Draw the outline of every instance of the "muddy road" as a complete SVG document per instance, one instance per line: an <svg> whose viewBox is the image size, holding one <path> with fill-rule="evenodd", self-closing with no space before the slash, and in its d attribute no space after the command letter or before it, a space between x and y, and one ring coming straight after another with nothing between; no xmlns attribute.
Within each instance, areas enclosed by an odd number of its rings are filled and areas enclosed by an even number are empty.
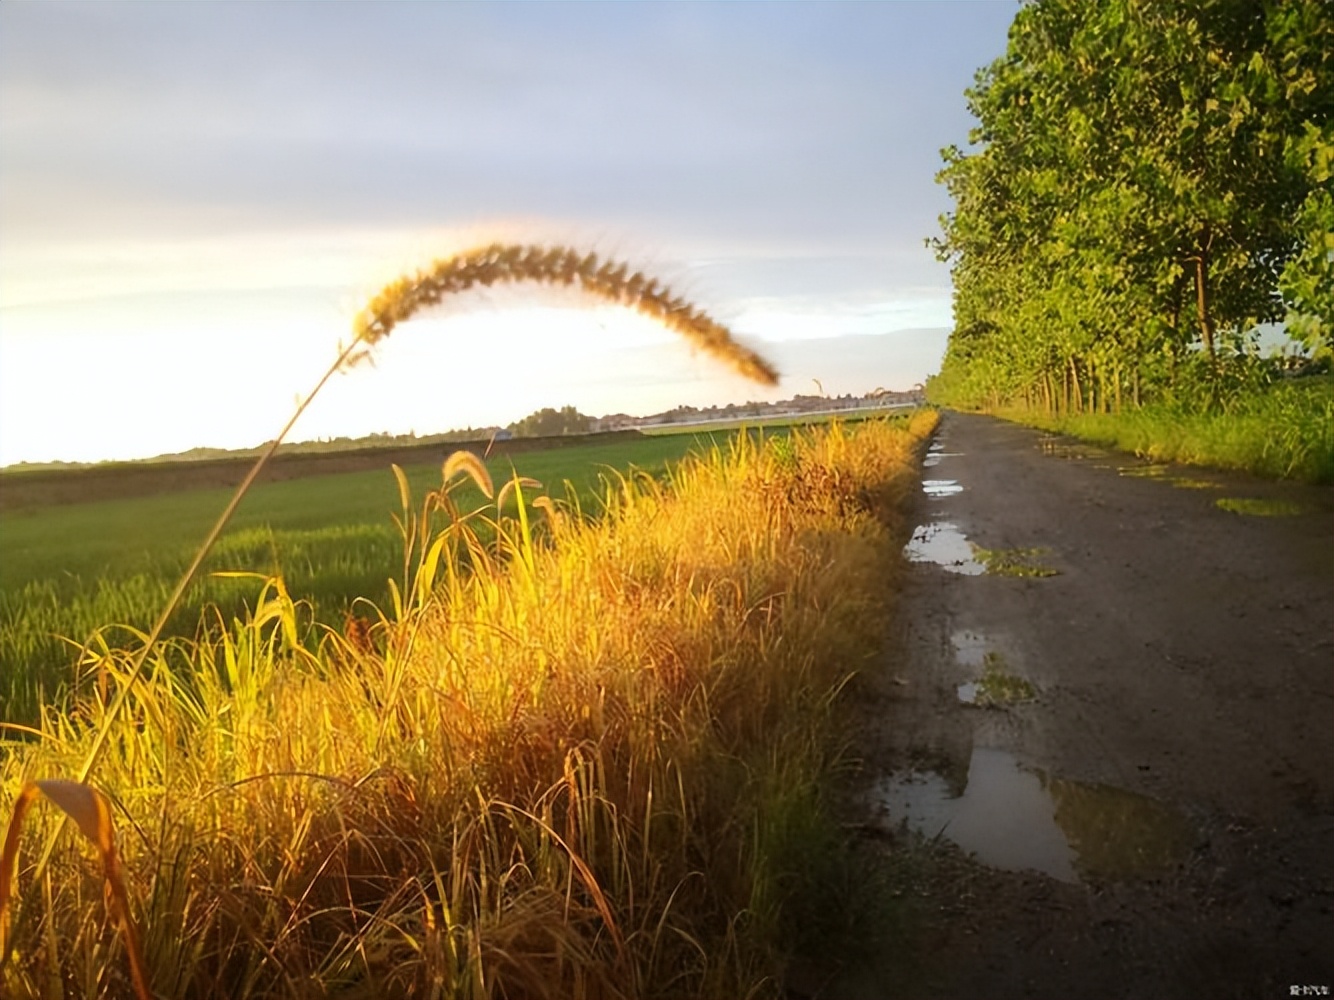
<svg viewBox="0 0 1334 1000"><path fill-rule="evenodd" d="M910 910L900 942L876 969L809 990L828 997L1287 997L1295 986L1334 989L1334 492L1181 466L1155 465L986 417L946 414L928 456L895 631L882 668L862 681L867 725L868 838L878 840Z"/></svg>

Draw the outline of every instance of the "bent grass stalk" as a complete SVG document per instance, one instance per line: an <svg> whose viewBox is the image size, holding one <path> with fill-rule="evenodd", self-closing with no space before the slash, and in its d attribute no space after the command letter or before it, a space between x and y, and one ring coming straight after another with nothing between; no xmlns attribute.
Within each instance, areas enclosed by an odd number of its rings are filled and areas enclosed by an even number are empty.
<svg viewBox="0 0 1334 1000"><path fill-rule="evenodd" d="M22 825L28 809L38 797L44 797L57 806L66 817L73 819L86 839L96 847L103 864L103 872L109 911L120 921L130 968L132 985L138 1000L151 1000L140 946L120 868L109 804L102 793L82 783L58 779L30 782L22 790L17 800L0 855L0 946L7 950L10 886L17 863Z"/></svg>
<svg viewBox="0 0 1334 1000"><path fill-rule="evenodd" d="M119 687L77 775L77 783L87 784L113 726L141 675L171 616L247 492L274 453L319 392L335 374L370 358L373 347L409 318L449 296L479 286L523 282L578 286L598 298L628 307L658 321L750 379L770 386L777 382L778 372L762 356L738 343L727 328L641 271L631 272L628 266L568 247L494 243L435 261L431 267L388 284L353 321L353 341L341 347L335 360L250 469L200 547L131 662L126 682ZM50 835L35 870L34 884L46 868L64 823ZM10 958L7 941L0 944L0 971ZM476 478L475 470L461 466Z"/></svg>

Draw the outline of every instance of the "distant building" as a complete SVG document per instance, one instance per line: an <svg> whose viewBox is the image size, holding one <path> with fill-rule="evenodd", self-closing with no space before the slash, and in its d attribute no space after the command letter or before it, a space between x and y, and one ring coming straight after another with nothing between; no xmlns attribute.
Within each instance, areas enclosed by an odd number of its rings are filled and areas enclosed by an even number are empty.
<svg viewBox="0 0 1334 1000"><path fill-rule="evenodd" d="M591 423L590 430L597 432L607 432L632 429L639 425L640 420L625 413L617 413L594 419Z"/></svg>

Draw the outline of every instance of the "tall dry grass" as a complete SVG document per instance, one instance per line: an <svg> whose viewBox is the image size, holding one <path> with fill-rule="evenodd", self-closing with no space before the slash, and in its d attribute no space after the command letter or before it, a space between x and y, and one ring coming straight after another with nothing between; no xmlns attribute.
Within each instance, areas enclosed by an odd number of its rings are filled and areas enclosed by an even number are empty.
<svg viewBox="0 0 1334 1000"><path fill-rule="evenodd" d="M518 516L456 509L449 480L459 470L490 492L477 469L462 461L417 508L403 488L404 572L388 613L346 635L314 628L278 578L266 583L254 614L211 639L159 643L162 627L259 470L322 385L421 308L473 285L512 280L561 281L648 312L762 382L775 373L708 317L641 276L568 250L495 246L454 257L384 290L357 320L354 337L245 479L137 653L105 650L98 687L84 699L47 708L32 741L5 743L0 782L22 807L55 776L97 777L98 844L114 906L99 905L100 881L49 812L15 811L1 866L7 888L22 839L47 846L17 877L24 902L12 927L0 898L0 984L7 995L131 995L145 967L153 996L526 996L737 995L776 990L784 961L805 939L813 899L844 901L837 880L810 878L811 846L836 844L819 808L833 752L829 709L842 681L875 646L882 589L875 585L892 552L885 520L930 416L906 430L873 424L851 438L837 428L812 435L801 447L759 448L742 436L735 452L681 468L669 487L632 479L607 492L608 516L592 524L511 482ZM490 517L496 545L482 545L472 524ZM538 543L538 516L552 544Z"/></svg>
<svg viewBox="0 0 1334 1000"><path fill-rule="evenodd" d="M743 375L769 385L777 381L776 371L758 355L734 341L729 331L685 300L672 295L638 271L630 275L627 266L606 262L599 268L596 253L581 254L571 249L496 243L439 260L418 274L398 279L379 292L353 322L353 340L340 348L336 358L246 475L167 600L134 662L128 683L122 687L108 709L108 719L115 721L146 665L147 659L239 504L273 454L319 392L334 375L369 358L375 345L420 310L438 304L449 295L499 282L576 283L592 295L634 308L654 317L733 366ZM110 728L110 721L96 737L76 775L79 782L86 782L93 772ZM55 844L51 840L37 865L43 868Z"/></svg>
<svg viewBox="0 0 1334 1000"><path fill-rule="evenodd" d="M840 748L836 706L841 684L877 650L889 591L883 576L895 557L893 516L913 477L913 456L935 415L815 431L764 444L740 435L732 452L684 462L666 483L636 476L609 483L599 519L511 483L505 510L453 511L449 481L424 501L402 497L405 558L397 602L355 638L312 626L278 580L267 583L256 614L212 641L156 645L133 688L134 658L110 652L104 665L108 691L46 712L38 741L5 745L0 784L10 797L34 780L73 772L105 732L96 781L113 805L127 896L154 996L579 997L778 995L788 959L829 944L820 934L866 933L845 923L860 886L823 801ZM132 995L122 944L86 856L65 836L44 872L22 869L23 902L0 981L5 996ZM54 829L47 810L31 813L23 838L34 848ZM470 526L490 519L499 543L482 544ZM127 691L125 712L109 720L116 691Z"/></svg>
<svg viewBox="0 0 1334 1000"><path fill-rule="evenodd" d="M339 350L338 356L247 474L200 547L127 668L126 675L98 723L77 774L76 783L87 783L122 717L171 618L219 537L257 476L316 395L334 374L369 357L374 345L421 308L438 303L445 296L479 285L489 285L498 281L575 282L594 295L630 306L653 316L725 360L749 377L771 384L777 375L759 356L735 343L727 330L681 298L672 297L653 280L610 262L598 268L596 254L581 255L569 249L494 244L435 262L428 270L389 284L355 320L353 341ZM0 968L1 975L9 962L7 911L8 894L0 899ZM35 867L34 879L43 877L64 821L49 837ZM18 798L11 831L16 837L27 799ZM293 632L289 621L283 634Z"/></svg>

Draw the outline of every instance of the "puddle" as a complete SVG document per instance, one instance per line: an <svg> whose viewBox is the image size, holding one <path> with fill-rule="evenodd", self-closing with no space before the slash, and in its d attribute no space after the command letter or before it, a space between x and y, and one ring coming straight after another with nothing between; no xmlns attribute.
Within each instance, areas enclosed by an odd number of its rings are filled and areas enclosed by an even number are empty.
<svg viewBox="0 0 1334 1000"><path fill-rule="evenodd" d="M935 772L914 772L882 782L877 791L893 825L903 824L929 838L944 836L988 866L1011 870L1034 869L1066 882L1079 882L1074 864L1075 854L1055 819L1055 806L1036 773L1021 769L1011 755L998 750L974 748L962 794L952 795L945 778Z"/></svg>
<svg viewBox="0 0 1334 1000"><path fill-rule="evenodd" d="M978 680L958 685L956 692L961 703L981 708L1001 708L1011 705L1036 700L1037 692L1033 685L1023 678L1007 672L1005 661L998 652L988 651L982 655L982 673Z"/></svg>
<svg viewBox="0 0 1334 1000"><path fill-rule="evenodd" d="M1305 512L1305 508L1298 504L1283 500L1270 500L1247 498L1221 498L1215 501L1215 505L1223 510L1242 515L1253 516L1295 516Z"/></svg>
<svg viewBox="0 0 1334 1000"><path fill-rule="evenodd" d="M984 664L989 643L985 636L980 633L970 630L958 630L951 635L950 641L955 653L955 659L960 665L980 669Z"/></svg>
<svg viewBox="0 0 1334 1000"><path fill-rule="evenodd" d="M1180 477L1175 478L1171 478L1167 480L1172 486L1185 489L1220 489L1221 485L1208 480Z"/></svg>
<svg viewBox="0 0 1334 1000"><path fill-rule="evenodd" d="M912 562L932 562L950 571L966 575L980 575L984 574L1019 577L1047 577L1059 575L1059 571L1036 561L1050 550L1040 548L997 550L987 550L972 544L953 523L935 522L916 527L911 539L904 549L905 556Z"/></svg>
<svg viewBox="0 0 1334 1000"><path fill-rule="evenodd" d="M961 493L965 489L955 480L943 480L929 479L923 481L922 488L924 493L931 497L938 498Z"/></svg>
<svg viewBox="0 0 1334 1000"><path fill-rule="evenodd" d="M1081 443L1066 441L1052 435L1045 435L1039 439L1038 448L1042 454L1072 460L1082 460L1092 458L1102 458L1108 456L1109 452L1105 449Z"/></svg>
<svg viewBox="0 0 1334 1000"><path fill-rule="evenodd" d="M1037 561L1051 550L1040 548L1021 548L998 550L991 550L975 547L975 559L984 564L987 573L991 575L1034 578L1047 577L1059 575L1059 571Z"/></svg>
<svg viewBox="0 0 1334 1000"><path fill-rule="evenodd" d="M1167 476L1170 470L1170 466L1165 464L1145 464L1147 465L1121 466L1117 469L1119 475L1123 477L1144 478L1161 478Z"/></svg>
<svg viewBox="0 0 1334 1000"><path fill-rule="evenodd" d="M981 575L987 571L985 565L975 559L973 547L966 537L953 523L934 522L916 528L911 539L904 548L904 555L912 562L927 562L936 564L948 571L965 575Z"/></svg>
<svg viewBox="0 0 1334 1000"><path fill-rule="evenodd" d="M937 466L943 458L961 457L963 453L952 453L941 451L929 452L924 460L923 465L928 468Z"/></svg>
<svg viewBox="0 0 1334 1000"><path fill-rule="evenodd" d="M1065 882L1138 877L1161 872L1178 862L1191 847L1192 833L1179 815L1154 800L1113 787L1049 778L1044 772L1021 767L1013 755L996 749L973 748L962 793L953 793L946 778L936 771L915 771L880 782L876 792L893 825L903 824L929 838L945 837L974 855L983 864L1007 870L1036 870Z"/></svg>

